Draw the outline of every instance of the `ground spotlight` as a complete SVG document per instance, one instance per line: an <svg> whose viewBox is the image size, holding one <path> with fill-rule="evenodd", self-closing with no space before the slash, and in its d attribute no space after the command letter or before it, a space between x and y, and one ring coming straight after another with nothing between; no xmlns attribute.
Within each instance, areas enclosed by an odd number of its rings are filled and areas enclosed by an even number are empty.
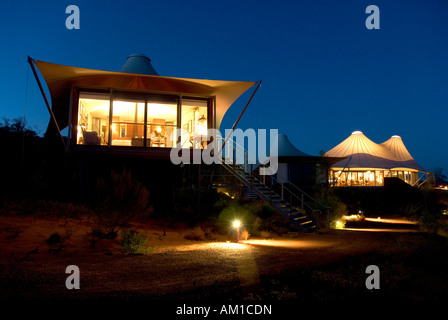
<svg viewBox="0 0 448 320"><path fill-rule="evenodd" d="M239 243L239 231L241 224L242 223L238 220L236 220L233 222L233 226L237 231L237 243Z"/></svg>

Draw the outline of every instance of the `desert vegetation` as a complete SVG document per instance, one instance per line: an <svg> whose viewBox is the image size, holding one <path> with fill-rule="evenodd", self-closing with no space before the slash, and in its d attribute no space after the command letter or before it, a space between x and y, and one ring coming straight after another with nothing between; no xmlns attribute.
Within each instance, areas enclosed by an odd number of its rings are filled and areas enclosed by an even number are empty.
<svg viewBox="0 0 448 320"><path fill-rule="evenodd" d="M371 297L377 293L365 292L363 269L368 264L377 263L386 271L382 280L386 288L384 297L417 298L448 297L445 288L438 283L446 279L447 217L441 213L448 208L448 193L428 185L421 189L412 188L403 190L332 189L316 186L313 196L331 209L311 218L317 219L322 233L304 235L291 232L290 224L277 214L271 206L259 200L229 196L214 189L207 177L200 181L195 166L164 167L161 162L137 161L111 161L106 167L102 161L81 161L75 158L66 158L63 150L47 145L45 140L18 121L4 121L0 128L0 136L11 151L2 160L8 169L0 186L0 240L2 247L0 269L0 285L3 289L1 296L64 296L68 293L52 283L63 277L58 273L62 267L75 261L83 266L83 275L91 287L83 291L84 297L117 295L122 298L133 295L143 297L194 297L213 296L249 299L291 299L357 297ZM413 234L353 233L332 229L332 223L345 215L357 214L360 210L367 217L400 217L419 222L422 232ZM239 239L268 241L285 240L292 241L292 247L246 246L243 252L234 246L218 246L236 240L236 230L231 225L236 218L241 222ZM260 288L249 293L242 289L237 273L241 266L250 266L258 272ZM121 289L111 290L118 283ZM140 277L147 277L143 284Z"/></svg>

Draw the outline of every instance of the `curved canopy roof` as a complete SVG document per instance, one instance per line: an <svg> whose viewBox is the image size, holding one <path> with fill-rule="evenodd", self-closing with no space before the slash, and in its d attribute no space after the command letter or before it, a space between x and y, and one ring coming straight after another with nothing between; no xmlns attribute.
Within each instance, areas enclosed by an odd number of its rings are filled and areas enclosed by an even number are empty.
<svg viewBox="0 0 448 320"><path fill-rule="evenodd" d="M405 168L420 171L424 171L413 159L405 147L401 140L393 137L382 144L377 144L368 138L360 131L355 131L346 139L335 147L324 154L324 156L331 157L344 157L345 159L332 165L333 168L341 168L384 169Z"/></svg>
<svg viewBox="0 0 448 320"><path fill-rule="evenodd" d="M380 144L389 150L390 150L394 157L397 161L401 162L403 168L411 168L420 171L425 171L413 158L405 146L403 142L401 136L395 135L388 140Z"/></svg>
<svg viewBox="0 0 448 320"><path fill-rule="evenodd" d="M223 117L228 109L238 97L255 84L255 82L239 81L229 81L167 77L154 75L96 70L63 65L40 61L35 60L34 62L45 80L49 90L51 97L52 110L58 123L60 130L64 129L68 124L71 88L74 86L92 88L100 88L129 89L150 92L206 96L216 96L216 128L219 129ZM123 67L127 71L135 70L136 66L128 60ZM142 63L141 56L138 63ZM49 130L53 126L49 126ZM131 59L136 58L131 56Z"/></svg>

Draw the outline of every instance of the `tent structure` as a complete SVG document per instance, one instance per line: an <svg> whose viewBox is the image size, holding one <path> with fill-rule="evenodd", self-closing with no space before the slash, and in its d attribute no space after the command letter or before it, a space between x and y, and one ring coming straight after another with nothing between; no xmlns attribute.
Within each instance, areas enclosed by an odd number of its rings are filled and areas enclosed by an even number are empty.
<svg viewBox="0 0 448 320"><path fill-rule="evenodd" d="M354 131L351 135L339 144L324 154L327 157L344 158L332 165L329 174L329 179L330 185L337 186L384 186L384 178L391 177L397 177L411 185L415 185L419 182L418 172L425 173L424 169L414 160L406 148L401 138L395 135L385 142L378 144L369 139L360 131Z"/></svg>
<svg viewBox="0 0 448 320"><path fill-rule="evenodd" d="M115 102L113 98L119 95L133 95L132 99L128 98L129 106L131 101L154 101L153 113L162 112L156 109L155 103L167 105L168 100L173 101L169 107L174 111L168 111L173 113L172 119L163 116L153 117L156 121L164 120L153 124L167 130L169 126L171 131L177 128L184 128L191 132L193 126L200 120L205 120L206 128L218 129L227 110L241 95L256 83L251 81L228 81L184 78L160 76L153 67L149 58L140 54L135 54L128 57L120 72L98 70L76 67L29 59L39 85L41 86L34 65L39 70L48 87L51 99L51 107L47 100L47 106L52 116L46 134L48 136L57 136L64 128L69 127L69 146L80 146L79 128L95 131L98 136L94 141L99 141L98 145L111 147L113 136L112 129L118 128L116 141L123 147L125 139L131 139L129 132L135 132L136 138L149 141L149 132L144 134L143 130L152 128L148 121L143 124L144 119L148 119L147 111L135 112L135 120L130 118L123 120L124 116L114 124L112 119L119 119L118 107L113 111L118 114L112 114L112 106ZM185 114L182 103L185 96L190 98L189 107L195 107L195 113L185 124L179 121L179 117ZM81 112L83 101L86 106L88 125L81 123L82 117ZM105 106L103 113L108 113L106 117L100 118L95 112L101 103ZM97 98L100 92L103 98ZM82 92L86 92L83 99Z"/></svg>
<svg viewBox="0 0 448 320"><path fill-rule="evenodd" d="M397 135L393 135L390 139L380 144L389 150L397 161L400 162L400 167L397 166L395 169L402 168L410 168L422 172L426 171L413 159L413 158L405 146L403 142L401 137Z"/></svg>
<svg viewBox="0 0 448 320"><path fill-rule="evenodd" d="M316 166L319 161L319 157L310 155L303 152L294 146L289 139L287 135L281 134L278 137L276 146L278 151L278 169L276 175L277 182L286 183L292 183L301 187L310 187L314 182L314 178L316 170Z"/></svg>
<svg viewBox="0 0 448 320"><path fill-rule="evenodd" d="M290 157L307 157L311 156L303 152L294 146L289 139L287 135L283 134L279 134L276 143L276 145L272 146L271 149L276 147L278 151L277 150L277 155L279 158Z"/></svg>
<svg viewBox="0 0 448 320"><path fill-rule="evenodd" d="M310 155L298 149L289 139L287 135L283 134L279 134L277 139L270 147L270 154L276 154L276 161L278 164L277 171L274 177L275 178L274 182L277 183L292 184L303 189L311 189L315 184L318 173L319 166L322 159L318 156ZM263 163L272 163L271 156ZM325 181L325 177L323 177L322 181ZM276 153L272 151L276 149Z"/></svg>

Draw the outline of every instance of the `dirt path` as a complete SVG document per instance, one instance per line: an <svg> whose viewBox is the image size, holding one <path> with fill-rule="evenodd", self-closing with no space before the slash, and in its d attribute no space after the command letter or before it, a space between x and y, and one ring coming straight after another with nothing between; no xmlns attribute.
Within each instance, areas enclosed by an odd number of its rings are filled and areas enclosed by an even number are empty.
<svg viewBox="0 0 448 320"><path fill-rule="evenodd" d="M88 234L88 220L24 217L1 217L2 235L0 239L0 274L1 298L16 299L40 299L85 300L102 298L126 300L136 298L155 300L160 299L196 299L209 298L293 300L322 299L348 299L367 296L382 299L429 299L435 297L448 300L447 282L448 252L447 239L414 232L368 232L337 230L327 231L320 234L301 234L297 238L279 237L271 240L253 239L238 244L220 239L219 241L191 241L183 239L183 230L167 230L166 236L162 236L162 229L153 225L142 230L146 233L153 251L145 255L127 255L122 252L117 240L101 240L92 249ZM374 293L365 288L365 267L372 264L378 265L382 273L382 289ZM50 252L45 240L54 232L71 234L65 246L59 253ZM65 281L68 276L65 272L67 265L77 265L80 271L80 290L66 290Z"/></svg>

